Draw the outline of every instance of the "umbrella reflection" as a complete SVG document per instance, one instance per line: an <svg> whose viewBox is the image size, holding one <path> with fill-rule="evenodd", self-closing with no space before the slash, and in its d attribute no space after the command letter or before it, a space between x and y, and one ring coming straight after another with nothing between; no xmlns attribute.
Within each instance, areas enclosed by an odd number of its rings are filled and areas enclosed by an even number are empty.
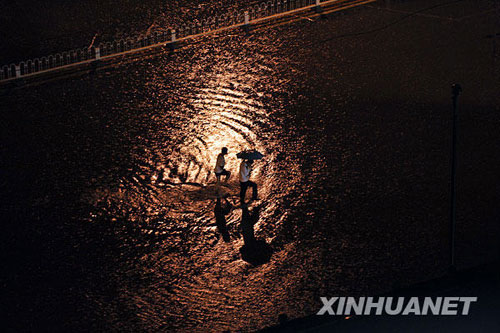
<svg viewBox="0 0 500 333"><path fill-rule="evenodd" d="M267 241L255 238L254 227L260 216L260 205L255 207L250 210L247 204L243 204L241 207L242 211L241 223L241 227L244 243L240 250L243 261L244 260L255 266L269 262L272 252L271 246L265 242Z"/></svg>

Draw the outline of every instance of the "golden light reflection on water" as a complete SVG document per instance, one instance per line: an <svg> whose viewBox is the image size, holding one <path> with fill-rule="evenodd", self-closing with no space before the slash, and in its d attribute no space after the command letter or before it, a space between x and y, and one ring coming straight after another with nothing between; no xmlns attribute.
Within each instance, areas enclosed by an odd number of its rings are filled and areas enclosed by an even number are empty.
<svg viewBox="0 0 500 333"><path fill-rule="evenodd" d="M261 117L264 113L262 104L238 89L239 84L231 80L231 76L224 77L220 73L217 79L210 82L215 86L200 89L195 97L190 102L197 112L195 118L191 121L191 126L197 136L193 139L189 140L189 144L182 148L185 154L199 157L198 161L202 164L205 172L210 174L215 164L215 160L222 147L228 147L229 154L226 158L226 169L231 171L236 179L240 160L236 160L236 153L246 149L256 149L266 154L265 146L260 142L258 133L254 123L254 119ZM201 180L199 170L193 167L189 173L189 178L197 181ZM255 167L254 177L258 177L259 167Z"/></svg>
<svg viewBox="0 0 500 333"><path fill-rule="evenodd" d="M153 283L139 291L124 284L120 291L139 312L146 327L177 327L171 321L184 316L184 309L195 312L189 317L206 319L204 312L218 312L225 326L231 325L232 313L258 291L260 284L258 280L273 270L273 258L287 256L286 251L272 254L271 261L261 266L250 284L251 292L239 283L241 276L249 274L252 265L242 259L240 252L244 243L241 231L242 211L239 207L239 186L238 175L240 160L235 157L237 152L248 149L256 149L266 156L254 164L252 178L259 186L260 202L252 204L251 209L259 206L260 216L253 227L257 239L270 243L277 235L286 215L280 209L280 204L275 195L277 187L282 197L291 189L299 174L299 163L288 161L285 180L276 162L277 148L281 146L281 128L273 122L268 105L264 105L261 98L265 93L257 91L267 87L262 83L273 81L271 66L259 74L234 65L241 60L229 60L228 71L204 71L202 80L190 71L181 81L185 84L193 83L189 88L175 92L183 95L171 102L172 90L161 80L153 80L147 83L146 100L140 107L155 109L150 123L146 120L150 132L147 139L139 140L141 147L132 153L134 163L129 176L120 178L121 185L117 191L107 189L96 194L94 200L104 202L110 214L133 230L138 230L149 239L134 238L132 245L142 247L146 244L154 244L155 248L134 263L136 272L155 275ZM222 147L227 147L226 169L232 172L232 180L222 188L236 208L225 217L231 238L228 244L222 240L215 223L214 209L216 196L214 169L216 159ZM158 99L166 101L163 108L157 109L155 104ZM168 120L162 124L162 111ZM174 118L174 127L168 122Z"/></svg>

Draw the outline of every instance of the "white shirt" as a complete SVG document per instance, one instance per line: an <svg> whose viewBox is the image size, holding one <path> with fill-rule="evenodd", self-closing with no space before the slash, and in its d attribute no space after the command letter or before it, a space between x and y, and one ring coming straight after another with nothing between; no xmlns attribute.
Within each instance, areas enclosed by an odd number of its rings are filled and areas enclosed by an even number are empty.
<svg viewBox="0 0 500 333"><path fill-rule="evenodd" d="M245 182L249 181L250 177L251 170L251 166L247 165L248 164L244 161L242 161L240 165L240 167L239 178L240 182Z"/></svg>
<svg viewBox="0 0 500 333"><path fill-rule="evenodd" d="M222 172L224 170L225 162L224 154L220 153L217 158L215 169L215 172L218 173Z"/></svg>

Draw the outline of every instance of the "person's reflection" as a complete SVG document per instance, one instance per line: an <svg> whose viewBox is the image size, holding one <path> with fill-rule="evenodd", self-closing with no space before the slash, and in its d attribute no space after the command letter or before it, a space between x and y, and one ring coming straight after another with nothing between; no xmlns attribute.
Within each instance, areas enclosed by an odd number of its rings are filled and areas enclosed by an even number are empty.
<svg viewBox="0 0 500 333"><path fill-rule="evenodd" d="M226 217L230 212L232 208L232 204L228 200L226 197L222 198L218 197L215 206L214 210L216 221L216 225L218 230L222 237L225 242L230 242L230 236L227 227L226 221Z"/></svg>
<svg viewBox="0 0 500 333"><path fill-rule="evenodd" d="M260 206L254 208L250 211L247 204L242 204L241 206L242 212L241 227L244 243L240 251L242 259L254 265L259 265L268 262L271 256L272 251L269 245L263 240L259 240L255 238L254 227L260 216Z"/></svg>
<svg viewBox="0 0 500 333"><path fill-rule="evenodd" d="M253 228L254 224L258 221L260 213L260 207L255 207L251 212L249 209L247 204L241 204L242 213L241 226L243 236L244 244L250 247L254 245L256 241Z"/></svg>

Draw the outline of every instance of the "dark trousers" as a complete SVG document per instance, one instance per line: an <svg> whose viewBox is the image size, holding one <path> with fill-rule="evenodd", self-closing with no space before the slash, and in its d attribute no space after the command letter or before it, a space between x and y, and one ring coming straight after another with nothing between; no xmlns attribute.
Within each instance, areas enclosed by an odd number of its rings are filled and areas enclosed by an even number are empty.
<svg viewBox="0 0 500 333"><path fill-rule="evenodd" d="M252 195L253 199L257 199L257 184L251 181L246 181L248 182L240 182L240 188L241 186L240 195L240 199L241 203L244 203L247 189L249 186L252 187Z"/></svg>

